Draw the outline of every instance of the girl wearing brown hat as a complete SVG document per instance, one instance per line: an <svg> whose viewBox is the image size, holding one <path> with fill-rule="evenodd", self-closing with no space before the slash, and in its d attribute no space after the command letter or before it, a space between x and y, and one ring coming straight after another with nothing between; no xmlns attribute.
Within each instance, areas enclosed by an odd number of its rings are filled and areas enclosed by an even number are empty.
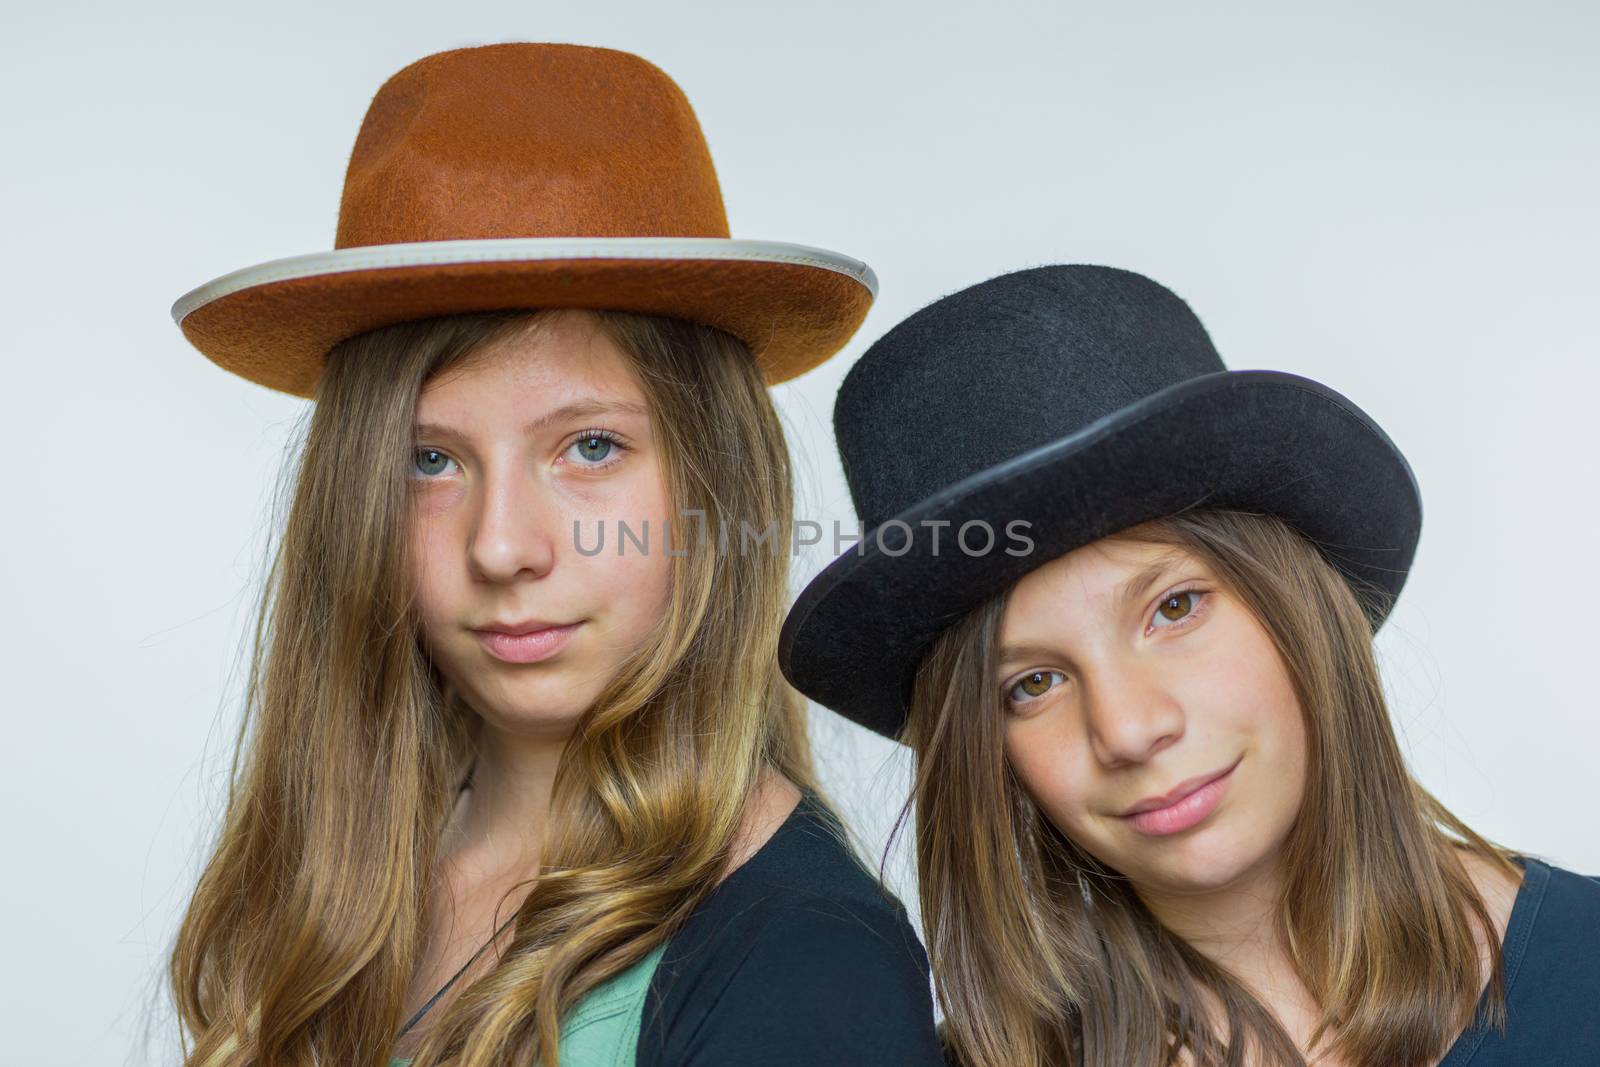
<svg viewBox="0 0 1600 1067"><path fill-rule="evenodd" d="M439 53L404 68L379 89L354 145L333 250L238 271L187 294L173 310L187 337L214 362L250 380L316 401L258 625L246 720L221 833L183 920L169 965L190 1065L435 1064L866 1064L938 1062L925 958L903 910L856 860L813 778L801 703L777 672L774 653L786 595L792 499L788 452L766 385L798 374L842 347L864 317L876 283L864 264L818 248L730 239L711 161L687 100L660 70L625 52L561 45L506 44ZM748 551L735 519L771 541Z"/></svg>
<svg viewBox="0 0 1600 1067"><path fill-rule="evenodd" d="M780 662L807 695L913 748L918 762L914 797L922 915L953 1057L970 1067L1233 1065L1448 1067L1600 1063L1600 882L1492 843L1461 822L1411 776L1395 740L1372 644L1405 580L1420 533L1420 497L1409 466L1384 432L1344 396L1295 374L1226 370L1193 312L1170 291L1131 271L1052 265L1003 275L934 302L888 332L849 371L835 406L835 429L855 505L869 533L802 592L781 633Z"/></svg>

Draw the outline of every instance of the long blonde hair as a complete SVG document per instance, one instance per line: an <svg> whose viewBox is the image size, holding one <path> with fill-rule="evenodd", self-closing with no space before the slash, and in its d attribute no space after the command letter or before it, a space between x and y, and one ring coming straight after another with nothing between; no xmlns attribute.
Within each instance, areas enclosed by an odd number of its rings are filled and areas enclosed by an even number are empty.
<svg viewBox="0 0 1600 1067"><path fill-rule="evenodd" d="M475 745L477 717L442 680L425 655L408 575L408 474L416 400L426 379L491 341L540 325L543 312L489 312L396 324L352 338L330 351L295 478L292 501L256 615L246 700L220 834L181 923L168 966L188 1067L386 1064L422 944L440 834ZM608 684L569 742L556 777L539 875L518 910L513 941L495 967L452 1002L416 1054L416 1067L555 1064L560 1019L584 993L650 953L708 895L725 869L748 795L765 767L815 789L802 702L776 670L775 648L786 601L793 484L787 445L760 370L744 343L718 330L664 317L597 311L600 326L628 357L649 399L671 501L706 518L675 517L671 607L651 640ZM735 518L777 531L771 551L725 552L701 531L726 528Z"/></svg>
<svg viewBox="0 0 1600 1067"><path fill-rule="evenodd" d="M1303 1064L1295 1044L1273 1016L1237 979L1159 924L1128 883L1057 830L1010 771L1004 756L996 648L1009 589L971 612L936 640L915 681L906 738L918 757L914 796L922 916L950 1046L966 1067L1157 1067L1186 1054L1197 1064L1239 1064L1252 1044L1267 1063ZM1346 1061L1407 1067L1433 1061L1472 1019L1480 991L1479 953L1469 922L1484 932L1493 952L1488 1021L1503 1026L1502 962L1496 930L1457 853L1464 847L1515 877L1511 853L1474 833L1410 776L1389 718L1363 604L1376 605L1374 590L1356 591L1307 538L1272 516L1215 510L1178 514L1128 531L1123 538L1182 547L1201 558L1267 629L1294 684L1308 737L1307 787L1284 851L1286 883L1276 921L1294 966L1323 1011L1310 1045L1322 1039ZM1211 1021L1219 1004L1229 1032L1217 1034Z"/></svg>

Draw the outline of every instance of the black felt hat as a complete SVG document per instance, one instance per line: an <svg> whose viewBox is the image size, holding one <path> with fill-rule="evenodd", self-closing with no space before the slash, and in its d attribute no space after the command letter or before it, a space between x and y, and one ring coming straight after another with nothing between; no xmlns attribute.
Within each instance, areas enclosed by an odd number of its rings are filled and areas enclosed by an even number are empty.
<svg viewBox="0 0 1600 1067"><path fill-rule="evenodd" d="M778 657L785 676L808 697L882 734L896 737L904 723L914 670L935 638L952 623L1035 568L1090 542L1148 520L1198 507L1230 507L1278 515L1313 540L1353 585L1376 631L1406 579L1420 532L1422 502L1404 456L1369 416L1334 390L1304 377L1271 370L1227 370L1194 312L1170 290L1137 273L1102 266L1051 265L1004 274L942 298L911 315L872 345L845 377L835 404L833 423L847 481L864 532L861 541L822 571L800 595L783 626Z"/></svg>

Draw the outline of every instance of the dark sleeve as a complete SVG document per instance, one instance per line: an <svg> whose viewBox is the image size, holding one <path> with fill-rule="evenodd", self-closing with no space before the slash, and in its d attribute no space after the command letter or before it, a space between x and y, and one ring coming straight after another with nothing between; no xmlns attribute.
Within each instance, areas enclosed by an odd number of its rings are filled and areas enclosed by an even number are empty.
<svg viewBox="0 0 1600 1067"><path fill-rule="evenodd" d="M943 1055L934 1024L926 955L904 914L854 901L816 898L793 901L774 911L706 1009L679 1020L674 1063L687 1067L898 1067L943 1067Z"/></svg>

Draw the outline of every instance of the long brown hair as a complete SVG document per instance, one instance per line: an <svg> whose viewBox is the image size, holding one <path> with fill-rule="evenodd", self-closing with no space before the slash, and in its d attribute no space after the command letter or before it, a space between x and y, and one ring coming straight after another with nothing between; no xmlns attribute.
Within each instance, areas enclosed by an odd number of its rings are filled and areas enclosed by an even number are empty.
<svg viewBox="0 0 1600 1067"><path fill-rule="evenodd" d="M257 612L246 700L219 837L181 923L168 965L189 1067L386 1064L420 952L441 830L475 746L477 717L442 680L425 655L408 575L409 474L415 401L428 378L488 343L540 325L546 312L489 312L397 324L354 337L331 350L294 480L292 500ZM671 607L650 642L611 680L570 740L557 774L539 874L518 910L513 942L494 968L453 1001L415 1055L416 1067L555 1064L560 1019L584 993L650 953L715 886L728 861L747 797L765 767L815 790L802 701L776 670L775 647L786 602L793 485L787 444L759 368L745 344L720 330L656 316L596 311L600 327L626 353L649 399L671 501L706 518L675 517ZM726 528L734 518L777 530L773 551L725 552L703 530Z"/></svg>
<svg viewBox="0 0 1600 1067"><path fill-rule="evenodd" d="M940 636L919 669L905 738L919 757L914 792L921 911L950 1047L967 1067L1157 1067L1187 1055L1197 1064L1240 1064L1251 1045L1264 1063L1303 1064L1303 1057L1273 1015L1239 981L1159 923L1127 882L1060 832L1034 803L1005 761L997 647L1008 591L990 599ZM1285 888L1275 921L1297 972L1323 1012L1311 1039L1350 1062L1408 1066L1431 1062L1473 1018L1480 989L1479 953L1469 922L1484 932L1493 952L1488 1021L1503 1026L1502 962L1495 927L1458 854L1463 847L1517 877L1509 852L1474 833L1417 783L1406 767L1386 708L1367 613L1376 591L1354 588L1307 538L1276 517L1235 511L1199 509L1124 531L1123 538L1180 547L1204 561L1266 628L1294 684L1308 737L1307 787L1284 850Z"/></svg>

